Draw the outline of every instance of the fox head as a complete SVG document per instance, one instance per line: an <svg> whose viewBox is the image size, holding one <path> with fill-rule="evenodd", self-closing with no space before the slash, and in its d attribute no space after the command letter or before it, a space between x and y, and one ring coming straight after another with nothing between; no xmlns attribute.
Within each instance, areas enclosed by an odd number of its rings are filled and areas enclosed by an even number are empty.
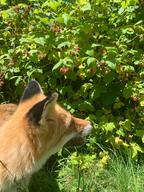
<svg viewBox="0 0 144 192"><path fill-rule="evenodd" d="M29 81L29 83L24 92L16 111L13 119L17 119L23 122L24 126L23 129L27 130L27 133L32 141L32 143L36 143L35 149L38 153L37 155L42 157L44 155L49 156L55 153L66 143L73 138L78 137L83 137L89 133L92 128L91 122L77 118L72 115L67 111L60 106L57 102L58 98L58 93L54 93L47 97L44 94L39 84L35 80Z"/></svg>

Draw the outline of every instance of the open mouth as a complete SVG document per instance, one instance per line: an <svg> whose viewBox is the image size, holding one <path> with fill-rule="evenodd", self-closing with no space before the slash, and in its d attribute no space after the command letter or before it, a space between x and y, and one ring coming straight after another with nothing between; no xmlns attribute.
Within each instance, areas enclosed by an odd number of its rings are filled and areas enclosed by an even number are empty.
<svg viewBox="0 0 144 192"><path fill-rule="evenodd" d="M67 142L65 146L68 147L80 146L84 144L85 144L85 137L90 133L92 129L92 125L90 124L88 124L82 131L69 141Z"/></svg>

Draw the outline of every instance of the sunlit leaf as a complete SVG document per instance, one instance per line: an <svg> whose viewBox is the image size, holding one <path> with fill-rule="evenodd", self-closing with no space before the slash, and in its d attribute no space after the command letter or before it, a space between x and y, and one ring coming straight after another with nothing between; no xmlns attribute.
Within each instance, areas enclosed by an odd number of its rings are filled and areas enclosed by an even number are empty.
<svg viewBox="0 0 144 192"><path fill-rule="evenodd" d="M104 130L107 132L112 132L115 128L115 124L112 122L108 123L105 123L107 124L103 125Z"/></svg>
<svg viewBox="0 0 144 192"><path fill-rule="evenodd" d="M35 38L34 41L38 44L42 45L43 47L45 45L46 41L44 37L37 37L39 38Z"/></svg>
<svg viewBox="0 0 144 192"><path fill-rule="evenodd" d="M89 3L86 4L81 7L81 9L83 12L88 11L92 10L91 9L91 4Z"/></svg>

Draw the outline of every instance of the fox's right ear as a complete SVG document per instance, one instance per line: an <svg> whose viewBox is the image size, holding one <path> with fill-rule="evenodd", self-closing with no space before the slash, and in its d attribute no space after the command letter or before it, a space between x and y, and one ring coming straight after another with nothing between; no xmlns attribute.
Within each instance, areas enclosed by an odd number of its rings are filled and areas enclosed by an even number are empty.
<svg viewBox="0 0 144 192"><path fill-rule="evenodd" d="M53 93L52 95L47 97L43 100L34 105L28 112L27 115L27 117L29 120L31 122L38 125L40 124L44 124L46 119L46 117L50 116L53 111L54 108L58 98L58 94L57 93Z"/></svg>
<svg viewBox="0 0 144 192"><path fill-rule="evenodd" d="M22 102L26 101L26 100L31 98L36 95L41 93L42 95L43 93L42 88L41 87L37 81L35 80L31 80L28 84L24 91L24 92L20 100L20 102Z"/></svg>

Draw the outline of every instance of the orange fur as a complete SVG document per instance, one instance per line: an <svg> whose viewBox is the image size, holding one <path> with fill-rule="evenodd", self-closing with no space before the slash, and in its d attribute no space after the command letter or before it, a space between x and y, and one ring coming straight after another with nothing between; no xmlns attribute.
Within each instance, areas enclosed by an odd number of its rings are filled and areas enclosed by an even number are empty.
<svg viewBox="0 0 144 192"><path fill-rule="evenodd" d="M35 122L29 120L27 115L30 110L38 103L44 100L47 97L41 92L36 94L20 103L17 108L17 105L0 106L0 113L2 114L2 118L0 120L1 127L0 128L0 187L0 191L9 192L16 192L18 187L19 183L27 183L31 175L42 167L42 166L51 155L55 153L67 142L72 138L77 136L81 136L91 129L90 122L85 120L79 119L73 116L63 108L57 104L57 94L52 94L53 100L44 106L41 118L38 124L34 123ZM12 109L10 114L9 111L10 109ZM6 107L4 111L2 110Z"/></svg>
<svg viewBox="0 0 144 192"><path fill-rule="evenodd" d="M17 105L13 104L1 104L0 107L0 126L6 121L10 118L10 117L15 111L17 107Z"/></svg>

